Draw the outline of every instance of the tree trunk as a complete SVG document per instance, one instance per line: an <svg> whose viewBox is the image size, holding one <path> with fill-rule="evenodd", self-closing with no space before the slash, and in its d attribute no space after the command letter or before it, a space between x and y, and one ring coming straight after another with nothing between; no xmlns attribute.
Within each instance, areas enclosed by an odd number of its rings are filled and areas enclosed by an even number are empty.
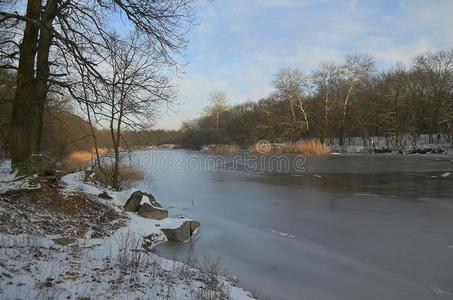
<svg viewBox="0 0 453 300"><path fill-rule="evenodd" d="M52 25L57 9L57 0L48 0L42 19L38 44L37 63L37 69L35 83L35 95L32 107L31 130L31 145L32 153L36 153L39 152L41 139L44 105L47 97L49 73L49 55L52 38L52 32L53 28Z"/></svg>
<svg viewBox="0 0 453 300"><path fill-rule="evenodd" d="M321 143L325 144L324 143L324 139L327 138L328 132L328 110L329 96L329 92L326 88L325 100L324 115L324 126L322 135L321 139Z"/></svg>
<svg viewBox="0 0 453 300"><path fill-rule="evenodd" d="M343 146L344 144L345 132L345 125L349 100L351 94L356 82L354 81L353 81L348 91L343 105L342 120L340 126L340 136L339 140L340 146Z"/></svg>
<svg viewBox="0 0 453 300"><path fill-rule="evenodd" d="M219 128L219 117L220 113L218 110L216 113L216 130L220 129Z"/></svg>
<svg viewBox="0 0 453 300"><path fill-rule="evenodd" d="M308 117L306 112L304 108L303 107L302 101L299 98L299 102L300 108L303 114L308 137L311 137L310 131L310 127Z"/></svg>
<svg viewBox="0 0 453 300"><path fill-rule="evenodd" d="M33 110L31 109L35 94L34 87L35 80L34 76L35 70L35 61L37 48L37 44L39 32L39 27L32 22L26 22L24 32L24 36L20 48L20 55L17 76L17 86L15 94L11 124L11 154L13 166L27 159L33 152L32 132L33 124ZM26 17L39 23L41 3L41 0L28 0Z"/></svg>

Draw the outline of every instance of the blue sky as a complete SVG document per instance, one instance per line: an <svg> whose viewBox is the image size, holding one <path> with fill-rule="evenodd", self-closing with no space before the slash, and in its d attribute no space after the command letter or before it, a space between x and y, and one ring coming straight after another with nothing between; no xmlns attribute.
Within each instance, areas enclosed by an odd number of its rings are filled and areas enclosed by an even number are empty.
<svg viewBox="0 0 453 300"><path fill-rule="evenodd" d="M196 9L195 20L196 24L188 34L189 45L181 62L187 63L183 73L174 81L178 88L178 98L179 104L166 113L157 121L156 128L178 129L182 121L197 117L208 103L209 92L222 91L227 93L230 103L235 104L249 100L256 101L272 92L272 78L280 69L290 67L309 72L323 61L340 62L345 54L368 53L376 58L378 69L384 69L398 62L409 64L414 56L428 50L453 49L453 0L384 0L380 1L340 0L199 0Z"/></svg>

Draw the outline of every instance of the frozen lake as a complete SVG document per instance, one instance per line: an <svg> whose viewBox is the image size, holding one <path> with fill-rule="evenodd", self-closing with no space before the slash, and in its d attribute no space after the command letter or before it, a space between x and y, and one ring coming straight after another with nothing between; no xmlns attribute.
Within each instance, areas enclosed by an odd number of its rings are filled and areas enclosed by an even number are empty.
<svg viewBox="0 0 453 300"><path fill-rule="evenodd" d="M256 162L252 161L252 166L245 164L243 155L219 155L181 150L136 151L135 159L145 171L145 179L139 183L139 188L153 193L158 201L166 207L171 207L170 214L174 216L183 215L201 220L201 232L196 240L185 244L163 243L155 249L162 256L184 260L190 248L200 258L206 256L219 259L221 266L240 278L240 285L258 294L263 299L453 299L453 156L334 155L323 157L307 157L294 168L292 162L298 157L292 156L288 168L284 167L280 170L256 167ZM265 164L270 160L264 157Z"/></svg>

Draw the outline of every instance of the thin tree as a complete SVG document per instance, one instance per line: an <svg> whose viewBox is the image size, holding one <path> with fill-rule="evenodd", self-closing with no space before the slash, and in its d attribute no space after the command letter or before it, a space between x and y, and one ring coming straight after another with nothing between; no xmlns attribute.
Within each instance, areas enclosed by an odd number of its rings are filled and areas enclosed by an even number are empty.
<svg viewBox="0 0 453 300"><path fill-rule="evenodd" d="M223 92L214 92L209 95L209 99L210 104L206 109L207 114L211 116L211 118L213 118L215 123L215 127L218 132L219 129L220 119L222 115L228 108L228 100L226 94Z"/></svg>
<svg viewBox="0 0 453 300"><path fill-rule="evenodd" d="M308 87L308 78L305 74L298 70L292 69L285 69L277 73L273 82L274 86L277 91L277 95L284 101L288 101L290 108L293 123L296 130L299 130L300 126L310 137L310 125L307 112L304 105ZM299 108L303 117L303 126L297 125L300 123L297 118L295 108Z"/></svg>
<svg viewBox="0 0 453 300"><path fill-rule="evenodd" d="M123 135L124 130L134 131L147 129L154 119L157 110L161 103L172 104L175 98L169 77L164 75L159 70L166 65L161 59L160 53L156 53L151 49L147 48L146 40L135 30L124 39L117 35L112 34L110 39L106 43L106 48L108 52L107 58L99 72L103 74L103 80L91 86L90 93L96 100L95 105L87 106L85 102L86 113L93 127L92 117L94 116L98 125L105 125L109 128L111 140L113 147L113 162L111 166L105 165L99 155L99 151L96 151L101 172L109 178L113 188L118 189L120 185L119 174L120 176L121 151L128 148Z"/></svg>
<svg viewBox="0 0 453 300"><path fill-rule="evenodd" d="M342 76L346 91L342 107L340 129L340 146L344 145L344 141L345 135L347 114L351 96L357 87L366 80L374 69L375 65L373 57L366 55L348 55L345 57L345 61L342 67Z"/></svg>
<svg viewBox="0 0 453 300"><path fill-rule="evenodd" d="M336 91L338 90L338 86L340 75L340 67L333 63L322 63L319 68L313 73L312 78L317 88L319 95L323 97L323 103L324 101L323 109L324 107L323 116L323 124L321 132L321 137L320 139L323 144L325 138L329 136L329 115L331 103L333 99L336 95Z"/></svg>

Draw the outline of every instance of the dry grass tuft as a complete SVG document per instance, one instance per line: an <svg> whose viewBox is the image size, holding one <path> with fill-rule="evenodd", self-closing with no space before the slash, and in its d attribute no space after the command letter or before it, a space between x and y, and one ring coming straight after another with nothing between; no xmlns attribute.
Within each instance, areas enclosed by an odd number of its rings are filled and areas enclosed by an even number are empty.
<svg viewBox="0 0 453 300"><path fill-rule="evenodd" d="M78 151L74 151L70 153L62 160L60 168L62 171L69 172L73 172L79 170L83 170L90 166L92 158L95 156L95 149L90 150L92 151L84 150ZM108 153L109 149L107 148L99 148L98 150L100 155L104 155Z"/></svg>
<svg viewBox="0 0 453 300"><path fill-rule="evenodd" d="M278 144L273 144L265 142L260 142L252 146L250 149L251 152L266 153L293 153L311 155L324 155L329 153L329 148L315 139L311 139L307 141L300 141L292 143Z"/></svg>
<svg viewBox="0 0 453 300"><path fill-rule="evenodd" d="M304 141L300 141L293 143L288 144L286 149L285 150L290 153L295 153L311 155L324 155L329 153L328 148L317 140L311 139L312 140Z"/></svg>
<svg viewBox="0 0 453 300"><path fill-rule="evenodd" d="M118 179L119 183L129 183L135 181L140 180L144 178L144 173L140 170L133 167L124 165L120 165L119 170L119 175ZM105 186L112 186L112 179L111 174L113 174L113 165L109 164L103 164L102 168L106 172L102 172L98 165L94 169L94 179L100 183Z"/></svg>
<svg viewBox="0 0 453 300"><path fill-rule="evenodd" d="M68 157L62 160L59 169L64 172L74 172L78 170L83 170L87 168L90 164L90 160L81 160L73 159Z"/></svg>
<svg viewBox="0 0 453 300"><path fill-rule="evenodd" d="M242 151L241 147L237 145L233 144L231 145L210 145L206 146L206 150L207 152L222 153L237 153Z"/></svg>

